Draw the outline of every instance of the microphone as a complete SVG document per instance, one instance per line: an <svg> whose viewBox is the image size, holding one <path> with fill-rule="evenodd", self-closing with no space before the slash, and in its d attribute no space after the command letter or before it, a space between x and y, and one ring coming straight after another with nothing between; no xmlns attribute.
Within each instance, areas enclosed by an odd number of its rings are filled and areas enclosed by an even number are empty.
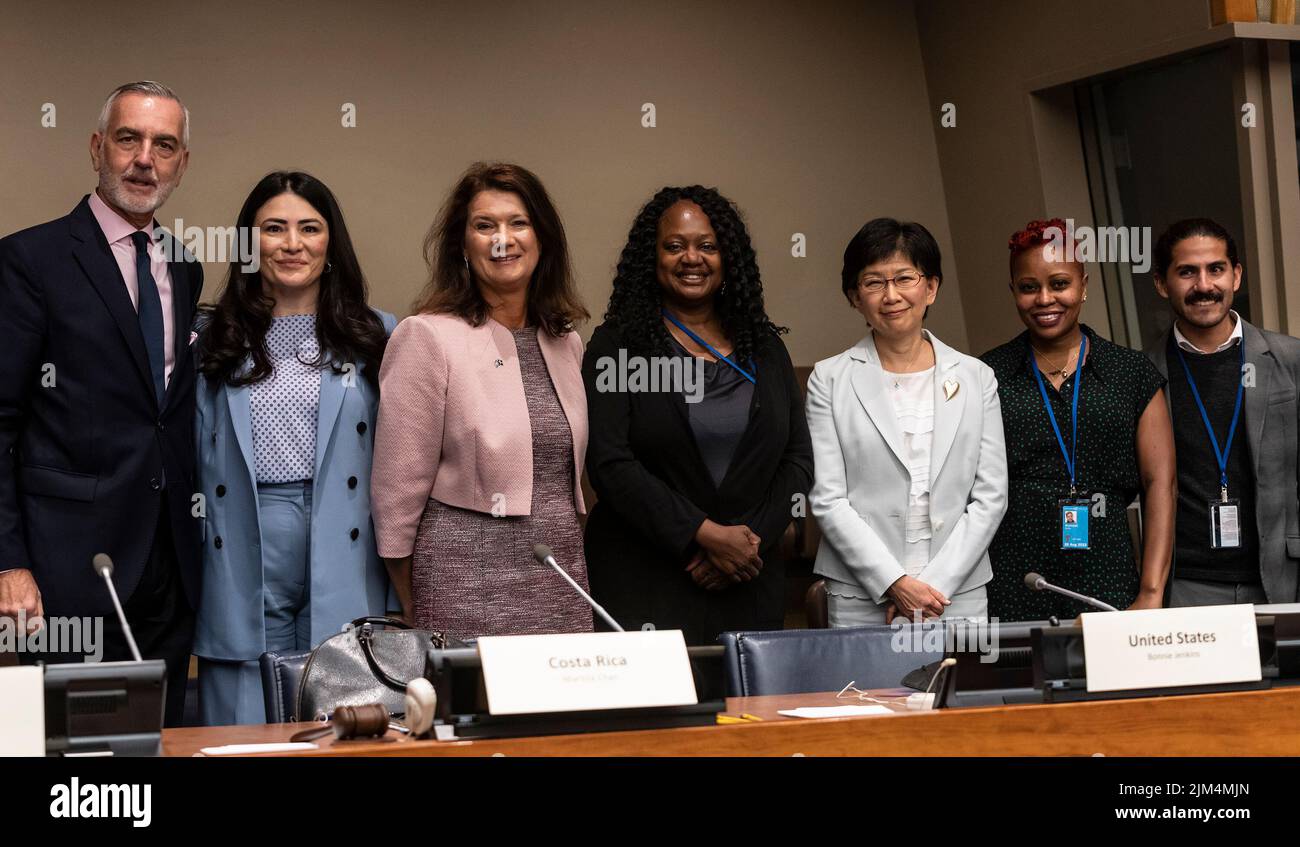
<svg viewBox="0 0 1300 847"><path fill-rule="evenodd" d="M105 580L118 618L135 662L143 661L134 638L133 633L124 614L119 598L111 579L114 568L111 558L106 553L99 553L94 555L92 562L95 571Z"/></svg>
<svg viewBox="0 0 1300 847"><path fill-rule="evenodd" d="M533 557L540 563L548 565L563 577L569 584L591 607L608 624L616 631L621 632L626 631L607 612L558 565L548 545L538 543L533 546Z"/></svg>
<svg viewBox="0 0 1300 847"><path fill-rule="evenodd" d="M1035 591L1048 590L1062 595L1104 611L1114 612L1119 610L1108 604L1098 600L1049 583L1039 574L1035 572L1025 574L1024 583L1029 589Z"/></svg>

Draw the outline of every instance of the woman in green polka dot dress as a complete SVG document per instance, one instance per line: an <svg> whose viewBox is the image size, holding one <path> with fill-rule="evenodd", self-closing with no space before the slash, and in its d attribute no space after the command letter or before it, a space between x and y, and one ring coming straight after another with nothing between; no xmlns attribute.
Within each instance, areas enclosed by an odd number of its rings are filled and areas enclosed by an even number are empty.
<svg viewBox="0 0 1300 847"><path fill-rule="evenodd" d="M1080 262L1053 261L1048 239L1067 230L1063 220L1035 221L1011 237L1011 292L1026 332L980 357L996 372L1006 437L1010 482L1009 509L989 550L994 574L988 586L989 614L1005 621L1072 617L1091 608L1055 593L1031 591L1024 583L1025 574L1034 570L1050 582L1121 608L1160 608L1171 561L1175 507L1175 451L1161 375L1142 353L1110 343L1078 320L1087 292L1087 276ZM1144 540L1140 567L1135 563L1125 507L1142 494ZM1074 449L1072 414L1078 378L1077 445ZM1043 400L1046 395L1060 433L1059 439ZM1062 500L1086 504L1082 509L1065 509ZM1086 525L1086 548L1063 549L1064 544L1081 545ZM1071 492L1071 463L1074 467L1074 496Z"/></svg>

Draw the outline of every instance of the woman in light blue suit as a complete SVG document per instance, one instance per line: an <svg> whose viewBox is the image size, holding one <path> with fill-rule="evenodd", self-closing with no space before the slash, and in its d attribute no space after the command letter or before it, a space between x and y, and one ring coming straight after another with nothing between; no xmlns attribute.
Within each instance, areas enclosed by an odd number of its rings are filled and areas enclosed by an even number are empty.
<svg viewBox="0 0 1300 847"><path fill-rule="evenodd" d="M304 173L277 172L266 176L252 191L239 214L239 233L255 226L260 247L259 268L249 272L233 262L221 297L200 329L196 429L204 523L204 577L193 652L199 657L199 691L203 722L209 725L265 722L258 657L265 651L307 651L357 617L385 613L389 582L377 556L370 515L370 481L379 366L394 317L367 307L365 283L335 197L323 183Z"/></svg>
<svg viewBox="0 0 1300 847"><path fill-rule="evenodd" d="M824 536L813 569L826 579L830 625L834 627L889 623L896 617L987 618L986 584L993 576L987 550L1007 507L1008 479L1003 428L996 381L990 367L945 345L921 325L926 311L935 301L942 278L940 249L922 225L883 218L868 222L852 239L843 257L842 288L850 304L866 318L870 330L852 349L817 364L807 387L807 413L814 449L815 477L809 503Z"/></svg>

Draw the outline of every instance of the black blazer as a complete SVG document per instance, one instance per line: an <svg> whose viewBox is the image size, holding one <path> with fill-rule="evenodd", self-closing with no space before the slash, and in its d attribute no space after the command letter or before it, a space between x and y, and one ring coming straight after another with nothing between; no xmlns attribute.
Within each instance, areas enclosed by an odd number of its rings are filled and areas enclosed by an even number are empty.
<svg viewBox="0 0 1300 847"><path fill-rule="evenodd" d="M125 603L139 583L154 538L160 506L169 514L182 581L191 606L197 605L200 575L199 523L191 514L195 472L193 433L195 373L190 351L190 329L202 285L202 265L192 261L171 262L176 363L161 411L158 407L143 338L124 280L85 197L69 215L0 239L0 401L0 569L31 568L48 615L112 615L111 600L91 565L93 554L107 552L115 562L114 582Z"/></svg>
<svg viewBox="0 0 1300 847"><path fill-rule="evenodd" d="M625 393L596 391L597 362L605 355L616 358L624 343L616 326L607 322L594 332L583 360L590 428L586 468L598 498L585 528L585 549L592 594L629 631L651 622L656 629L683 629L689 644L712 644L721 632L738 629L780 629L783 621L784 565L778 555L778 542L812 483L812 450L802 397L787 350L776 334L764 335L755 351L756 379L748 424L721 485L716 487L697 447L682 393ZM745 524L760 537L764 566L758 578L716 592L698 588L684 569L697 548L694 534L706 517L726 525Z"/></svg>

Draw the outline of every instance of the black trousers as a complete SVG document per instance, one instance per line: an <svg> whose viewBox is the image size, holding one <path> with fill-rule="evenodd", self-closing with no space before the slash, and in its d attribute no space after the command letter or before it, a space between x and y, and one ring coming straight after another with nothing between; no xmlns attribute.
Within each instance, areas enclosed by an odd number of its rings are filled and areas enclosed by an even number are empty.
<svg viewBox="0 0 1300 847"><path fill-rule="evenodd" d="M159 514L152 546L144 572L134 592L123 604L123 610L143 659L164 659L167 667L167 677L164 725L170 727L182 725L195 616L185 595L179 572L169 517L164 502ZM116 614L111 613L103 619L102 661L128 661L134 658ZM24 664L42 660L47 663L84 662L85 654L67 653L29 653L22 654Z"/></svg>

